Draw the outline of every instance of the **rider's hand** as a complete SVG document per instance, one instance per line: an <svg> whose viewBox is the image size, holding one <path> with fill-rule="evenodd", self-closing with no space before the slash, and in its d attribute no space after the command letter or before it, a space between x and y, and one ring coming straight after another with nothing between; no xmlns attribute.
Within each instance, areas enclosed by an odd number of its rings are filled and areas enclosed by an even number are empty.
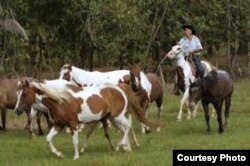
<svg viewBox="0 0 250 166"><path fill-rule="evenodd" d="M167 54L165 54L164 59L167 59Z"/></svg>
<svg viewBox="0 0 250 166"><path fill-rule="evenodd" d="M192 55L194 54L194 51L189 51L189 54Z"/></svg>

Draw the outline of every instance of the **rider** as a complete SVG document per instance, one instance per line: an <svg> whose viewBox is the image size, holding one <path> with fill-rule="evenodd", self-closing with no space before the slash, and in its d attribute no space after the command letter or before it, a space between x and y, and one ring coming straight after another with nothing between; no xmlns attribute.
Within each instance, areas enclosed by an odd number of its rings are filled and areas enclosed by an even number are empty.
<svg viewBox="0 0 250 166"><path fill-rule="evenodd" d="M187 56L191 56L192 59L196 67L198 77L202 78L204 75L204 69L201 63L201 60L199 56L203 48L199 39L196 35L195 37L196 32L193 26L191 25L183 25L182 28L184 31L184 35L185 35L181 40L180 38L179 44L183 45L184 47L184 55Z"/></svg>

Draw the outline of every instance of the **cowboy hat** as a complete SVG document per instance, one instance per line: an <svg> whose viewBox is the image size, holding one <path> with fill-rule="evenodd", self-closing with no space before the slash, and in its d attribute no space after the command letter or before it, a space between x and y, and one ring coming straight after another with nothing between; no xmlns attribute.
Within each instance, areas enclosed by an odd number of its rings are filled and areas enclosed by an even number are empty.
<svg viewBox="0 0 250 166"><path fill-rule="evenodd" d="M197 33L196 32L195 28L191 25L183 25L182 28L183 30L188 29L190 29L191 30L193 35Z"/></svg>

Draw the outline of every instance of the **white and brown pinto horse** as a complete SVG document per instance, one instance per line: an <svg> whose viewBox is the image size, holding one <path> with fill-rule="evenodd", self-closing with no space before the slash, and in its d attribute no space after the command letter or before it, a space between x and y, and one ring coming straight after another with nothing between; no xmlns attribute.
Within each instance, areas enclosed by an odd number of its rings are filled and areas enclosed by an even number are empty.
<svg viewBox="0 0 250 166"><path fill-rule="evenodd" d="M121 82L126 82L130 80L130 71L128 70L117 70L106 72L92 71L94 72L87 71L71 65L67 64L66 64L61 68L59 80L60 79L64 79L81 86L96 85L109 83L114 85L118 85ZM151 83L149 81L146 76L142 71L141 73L141 86L147 93L149 97L151 92L152 87ZM137 83L139 84L138 80Z"/></svg>
<svg viewBox="0 0 250 166"><path fill-rule="evenodd" d="M119 86L107 84L89 86L82 88L68 83L70 82L63 80L54 80L54 85L50 83L31 83L25 82L25 86L23 86L23 92L20 98L20 103L25 102L31 103L38 99L47 107L54 122L53 126L47 136L47 141L52 152L59 158L63 157L62 153L56 149L52 142L52 138L64 127L66 126L70 127L75 152L74 159L79 159L78 144L78 127L79 123L94 123L102 120L108 118L112 121L113 125L117 127L123 134L121 141L117 144L116 150L119 150L120 146L125 151L131 151L128 135L131 127L131 117L126 117L128 105L129 103L132 108L132 112L136 115L136 118L147 125L152 126L157 125L144 118L142 110L139 103L139 99L128 85L124 84L120 84Z"/></svg>
<svg viewBox="0 0 250 166"><path fill-rule="evenodd" d="M134 64L129 66L130 70L130 80L129 84L130 84L133 90L133 91L137 93L137 95L141 96L141 105L144 109L146 118L148 117L148 113L149 103L154 102L155 102L158 109L157 118L158 122L160 122L160 118L162 113L163 95L163 86L161 78L156 74L154 73L147 73L146 76L152 86L150 93L150 96L148 96L146 91L142 88L141 83L142 83L141 78L143 77L141 73L142 73L140 68L138 64ZM148 127L143 124L142 125L141 127L142 133L148 132L150 131L149 127ZM157 131L160 131L160 127L159 128L158 126Z"/></svg>
<svg viewBox="0 0 250 166"><path fill-rule="evenodd" d="M194 82L196 79L194 70L189 62L185 60L184 55L184 50L182 45L176 45L172 47L171 51L170 51L166 54L166 58L170 59L171 60L175 60L177 67L177 87L181 92L183 95L180 103L180 107L177 119L179 122L182 118L182 112L184 104L186 103L187 107L189 105L188 101L189 95L190 82ZM201 61L202 64L205 70L204 75L204 76L208 75L206 74L211 71L214 67L207 62L205 61ZM187 119L189 119L193 116L194 117L196 116L198 104L196 104L195 109L191 112L189 108L188 109L188 114Z"/></svg>
<svg viewBox="0 0 250 166"><path fill-rule="evenodd" d="M71 65L67 64L66 64L61 68L59 80L60 79L64 79L76 84L80 86L104 84L108 83L112 84L117 85L121 82L126 82L126 83L130 82L130 70L117 70L106 72L92 71L94 72L87 71ZM142 89L145 90L145 91L150 101L150 97L152 89L152 85L151 83L145 74L141 70L140 73L140 80L136 79L135 81L138 87L140 83ZM143 126L142 129L142 133L145 133L145 130Z"/></svg>

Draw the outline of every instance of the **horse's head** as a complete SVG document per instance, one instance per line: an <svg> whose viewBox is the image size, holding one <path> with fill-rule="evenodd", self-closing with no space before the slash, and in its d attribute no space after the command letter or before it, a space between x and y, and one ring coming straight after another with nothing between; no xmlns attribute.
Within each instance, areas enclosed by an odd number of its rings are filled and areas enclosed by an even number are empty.
<svg viewBox="0 0 250 166"><path fill-rule="evenodd" d="M20 80L18 83L17 90L16 95L17 93L17 101L16 105L14 109L15 113L20 114L24 111L23 110L29 109L31 105L35 102L36 96L36 90L34 86L33 88L27 80Z"/></svg>
<svg viewBox="0 0 250 166"><path fill-rule="evenodd" d="M140 83L141 79L141 78L140 74L141 70L138 64L133 64L135 65L129 65L130 73L130 77L131 81L130 82L132 87L134 91L138 91L141 85Z"/></svg>
<svg viewBox="0 0 250 166"><path fill-rule="evenodd" d="M189 95L189 108L192 112L195 108L195 107L200 99L201 97L201 81L199 80L196 81L192 83L190 80Z"/></svg>
<svg viewBox="0 0 250 166"><path fill-rule="evenodd" d="M66 64L61 68L60 73L60 75L59 79L64 79L68 81L71 81L72 79L72 75L71 70L72 72L72 66L70 64Z"/></svg>
<svg viewBox="0 0 250 166"><path fill-rule="evenodd" d="M183 46L178 44L178 45L173 46L171 50L166 54L166 58L173 60L174 59L179 59L181 55L182 56L183 56L184 50L183 51Z"/></svg>

